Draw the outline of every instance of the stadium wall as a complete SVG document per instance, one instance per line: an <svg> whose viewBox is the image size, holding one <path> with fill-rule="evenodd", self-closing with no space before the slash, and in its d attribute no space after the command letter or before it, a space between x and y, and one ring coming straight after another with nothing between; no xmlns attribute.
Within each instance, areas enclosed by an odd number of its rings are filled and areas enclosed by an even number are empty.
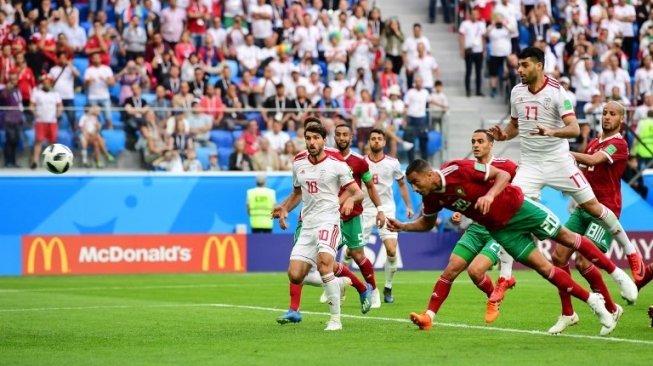
<svg viewBox="0 0 653 366"><path fill-rule="evenodd" d="M108 174L58 176L33 174L35 175L0 176L0 188L5 196L0 224L0 275L123 273L156 272L213 272L280 271L286 270L288 254L292 245L292 234L282 232L275 222L274 234L235 234L236 226L248 223L245 202L246 190L254 186L254 174L222 173L194 175L177 175L112 173ZM402 233L400 237L401 247L401 268L415 270L442 269L448 260L449 254L459 235L455 233ZM628 188L624 187L624 209L622 220L624 226L643 253L645 260L653 259L653 209ZM286 173L269 173L268 186L276 190L278 200L282 200L291 190L291 177ZM568 216L566 199L556 192L545 189L542 201L565 220ZM374 235L366 252L377 268L383 268L385 254L379 240ZM397 215L402 220L406 220L404 204L399 204ZM612 258L620 260L623 254L614 246L611 251ZM419 208L419 196L411 192L412 205ZM546 241L539 244L548 252L552 244ZM289 217L289 222L296 222L298 210Z"/></svg>

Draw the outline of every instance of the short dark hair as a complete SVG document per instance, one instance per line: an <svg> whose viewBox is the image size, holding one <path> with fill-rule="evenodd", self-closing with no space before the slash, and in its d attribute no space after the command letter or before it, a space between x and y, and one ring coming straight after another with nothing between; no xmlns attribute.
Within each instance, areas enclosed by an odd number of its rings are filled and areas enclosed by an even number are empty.
<svg viewBox="0 0 653 366"><path fill-rule="evenodd" d="M520 52L518 56L518 59L525 59L529 58L533 61L538 63L542 63L544 65L545 60L544 59L544 52L538 48L536 47L527 47Z"/></svg>
<svg viewBox="0 0 653 366"><path fill-rule="evenodd" d="M488 141L493 142L495 140L493 135L489 133L489 131L485 129L478 129L473 132L474 133L484 133L486 136L488 140Z"/></svg>
<svg viewBox="0 0 653 366"><path fill-rule="evenodd" d="M408 166L405 173L406 175L407 176L415 172L420 173L424 172L430 169L431 169L431 167L428 162L422 159L417 159L413 161L408 165Z"/></svg>
<svg viewBox="0 0 653 366"><path fill-rule="evenodd" d="M434 84L435 87L442 86L443 86L443 84L441 80L436 80Z"/></svg>
<svg viewBox="0 0 653 366"><path fill-rule="evenodd" d="M373 134L377 134L382 135L382 136L385 141L386 137L386 134L384 130L377 128L373 128L370 132L370 137Z"/></svg>
<svg viewBox="0 0 653 366"><path fill-rule="evenodd" d="M325 139L327 134L326 130L325 129L322 125L311 125L307 127L306 126L304 134L306 137L306 133L310 132L312 133L316 133L320 134L323 139Z"/></svg>
<svg viewBox="0 0 653 366"><path fill-rule="evenodd" d="M312 123L316 123L320 125L321 127L322 123L321 121L318 117L310 116L304 120L304 128L306 128L308 124Z"/></svg>
<svg viewBox="0 0 653 366"><path fill-rule="evenodd" d="M353 132L353 130L351 126L349 124L345 123L341 123L337 125L336 124L335 129L337 129L341 127L347 128L350 132Z"/></svg>

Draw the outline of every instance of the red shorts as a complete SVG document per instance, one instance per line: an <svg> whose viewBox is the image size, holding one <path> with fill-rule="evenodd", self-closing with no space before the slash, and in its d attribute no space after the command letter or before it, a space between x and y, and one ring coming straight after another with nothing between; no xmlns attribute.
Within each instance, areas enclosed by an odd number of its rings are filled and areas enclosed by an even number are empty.
<svg viewBox="0 0 653 366"><path fill-rule="evenodd" d="M55 123L35 122L34 126L35 132L35 140L38 142L42 142L46 140L50 143L54 143L57 141L58 129L58 125L59 124Z"/></svg>

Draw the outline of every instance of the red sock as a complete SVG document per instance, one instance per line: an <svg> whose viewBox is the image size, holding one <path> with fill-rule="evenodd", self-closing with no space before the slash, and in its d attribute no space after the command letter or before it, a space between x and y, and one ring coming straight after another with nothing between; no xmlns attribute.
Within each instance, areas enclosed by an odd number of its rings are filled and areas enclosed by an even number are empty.
<svg viewBox="0 0 653 366"><path fill-rule="evenodd" d="M337 269L334 274L338 277L348 277L352 282L352 286L360 293L366 292L367 288L363 282L347 267L342 265L341 263L337 262Z"/></svg>
<svg viewBox="0 0 653 366"><path fill-rule="evenodd" d="M289 289L290 295L290 309L296 311L298 311L300 305L302 290L303 285L301 284L296 284L290 283Z"/></svg>
<svg viewBox="0 0 653 366"><path fill-rule="evenodd" d="M553 266L551 272L547 279L553 284L561 291L569 293L573 296L587 303L589 296L589 292L573 281L570 275L560 268Z"/></svg>
<svg viewBox="0 0 653 366"><path fill-rule="evenodd" d="M559 294L561 302L562 311L562 315L569 316L573 315L574 311L571 299L571 295L565 291L559 290ZM569 275L571 275L568 263L565 267L558 267Z"/></svg>
<svg viewBox="0 0 653 366"><path fill-rule="evenodd" d="M492 293L494 289L494 286L491 278L486 274L485 274L483 278L479 283L475 283L476 286L489 297Z"/></svg>
<svg viewBox="0 0 653 366"><path fill-rule="evenodd" d="M428 305L428 309L436 313L437 313L439 309L442 304L447 298L450 291L452 285L452 281L442 276L441 276L434 286L433 292Z"/></svg>
<svg viewBox="0 0 653 366"><path fill-rule="evenodd" d="M376 284L374 276L374 269L372 263L366 258L365 258L360 262L362 263L357 263L364 278L366 282L370 284L374 290L375 288L376 290Z"/></svg>
<svg viewBox="0 0 653 366"><path fill-rule="evenodd" d="M638 290L642 288L648 284L652 279L653 281L653 263L646 266L645 267L645 271L644 278L640 281L635 283L637 284Z"/></svg>
<svg viewBox="0 0 653 366"><path fill-rule="evenodd" d="M605 302L606 309L613 314L616 310L616 307L613 301L604 281L600 272L596 267L592 265L582 272L580 272L590 285L590 288L595 292L597 292L603 295Z"/></svg>
<svg viewBox="0 0 653 366"><path fill-rule="evenodd" d="M575 249L586 258L596 266L601 269L605 270L609 274L613 272L616 268L615 264L590 241L590 240L583 236L577 234L576 237Z"/></svg>

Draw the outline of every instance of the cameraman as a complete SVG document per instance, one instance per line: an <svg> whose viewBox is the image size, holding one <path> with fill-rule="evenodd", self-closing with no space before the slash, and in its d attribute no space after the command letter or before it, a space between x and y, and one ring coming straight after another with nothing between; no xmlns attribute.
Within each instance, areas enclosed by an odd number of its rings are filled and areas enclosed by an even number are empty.
<svg viewBox="0 0 653 366"><path fill-rule="evenodd" d="M490 41L490 52L489 69L491 93L490 92L491 97L495 97L497 94L497 86L499 73L504 67L507 56L510 55L512 49L511 38L513 30L510 26L510 23L500 14L495 14L494 22L488 27L485 36Z"/></svg>

